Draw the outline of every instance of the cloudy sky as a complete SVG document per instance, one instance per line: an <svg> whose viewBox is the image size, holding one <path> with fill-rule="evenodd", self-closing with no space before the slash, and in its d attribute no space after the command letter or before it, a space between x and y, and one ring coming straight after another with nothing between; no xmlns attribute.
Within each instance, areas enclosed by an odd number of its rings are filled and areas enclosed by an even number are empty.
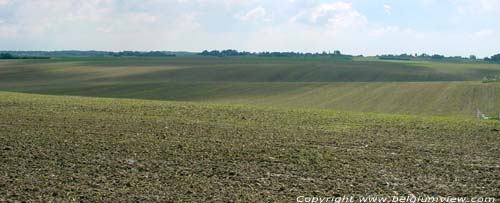
<svg viewBox="0 0 500 203"><path fill-rule="evenodd" d="M500 52L500 0L415 0L411 1L393 0L186 0L0 0L0 50L113 50L175 50L198 51L206 49L235 49L251 51L305 51L309 52L339 50L345 53L371 55L386 53L436 53L450 55L467 55L489 56Z"/></svg>

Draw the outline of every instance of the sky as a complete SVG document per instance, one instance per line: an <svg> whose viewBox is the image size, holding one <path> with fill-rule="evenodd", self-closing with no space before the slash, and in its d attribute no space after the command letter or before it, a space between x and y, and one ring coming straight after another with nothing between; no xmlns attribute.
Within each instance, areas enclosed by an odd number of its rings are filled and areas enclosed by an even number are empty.
<svg viewBox="0 0 500 203"><path fill-rule="evenodd" d="M108 51L137 50L201 51L207 49L235 49L247 51L290 51L313 52L340 50L344 53L369 55L409 53L420 53L468 56L472 54L482 57L500 53L500 0L327 0L0 0L0 50L104 50Z"/></svg>

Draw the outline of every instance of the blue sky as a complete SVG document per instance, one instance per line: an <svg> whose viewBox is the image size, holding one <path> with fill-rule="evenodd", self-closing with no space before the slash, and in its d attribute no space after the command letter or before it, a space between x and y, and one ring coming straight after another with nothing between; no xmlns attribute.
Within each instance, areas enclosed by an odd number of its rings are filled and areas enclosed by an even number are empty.
<svg viewBox="0 0 500 203"><path fill-rule="evenodd" d="M0 50L60 50L64 49L91 50L173 50L200 51L206 49L234 49L252 51L303 51L312 52L341 50L345 53L371 55L387 53L434 53L466 56L473 54L482 57L500 53L500 0L416 0L412 1L392 0L192 0L0 0Z"/></svg>

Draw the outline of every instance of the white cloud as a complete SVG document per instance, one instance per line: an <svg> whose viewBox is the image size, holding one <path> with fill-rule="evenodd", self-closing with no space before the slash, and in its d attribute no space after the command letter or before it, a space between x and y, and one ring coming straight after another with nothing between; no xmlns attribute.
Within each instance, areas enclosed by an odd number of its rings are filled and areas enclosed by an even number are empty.
<svg viewBox="0 0 500 203"><path fill-rule="evenodd" d="M335 12L354 12L351 4L343 2L336 2L334 3L328 3L322 4L316 7L310 14L310 20L312 23L316 23L318 19L325 16L330 13Z"/></svg>
<svg viewBox="0 0 500 203"><path fill-rule="evenodd" d="M498 11L500 11L500 1L496 0L477 0L476 2L480 4L480 6L483 10L495 12Z"/></svg>
<svg viewBox="0 0 500 203"><path fill-rule="evenodd" d="M189 4L193 5L202 6L211 6L218 7L219 9L223 8L225 9L229 9L240 6L245 5L251 5L257 2L260 2L257 0L175 0L179 3ZM157 0L160 1L164 1L162 0ZM165 2L169 2L168 0Z"/></svg>
<svg viewBox="0 0 500 203"><path fill-rule="evenodd" d="M479 37L480 38L493 36L496 33L493 30L489 29L482 29L482 30L475 32L474 35L475 37Z"/></svg>
<svg viewBox="0 0 500 203"><path fill-rule="evenodd" d="M345 29L350 29L365 26L368 22L367 18L361 13L354 8L351 3L347 3L342 1L337 1L339 2L321 4L311 8L302 9L298 14L294 16L289 19L289 23L301 23L320 26L324 26L331 31L336 32Z"/></svg>
<svg viewBox="0 0 500 203"><path fill-rule="evenodd" d="M384 12L389 15L391 15L392 11L392 7L389 5L385 4L384 6L383 4L384 10Z"/></svg>
<svg viewBox="0 0 500 203"><path fill-rule="evenodd" d="M5 5L9 4L9 0L0 0L0 7L7 6Z"/></svg>
<svg viewBox="0 0 500 203"><path fill-rule="evenodd" d="M131 21L140 22L149 23L153 23L158 21L158 17L154 15L144 12L135 12L127 14L127 16Z"/></svg>
<svg viewBox="0 0 500 203"><path fill-rule="evenodd" d="M468 14L489 13L493 13L500 12L500 1L498 0L448 0L450 3L454 5L457 12L464 15Z"/></svg>
<svg viewBox="0 0 500 203"><path fill-rule="evenodd" d="M258 20L269 21L271 20L267 17L267 13L265 8L261 7L257 7L243 14L239 14L235 15L235 19L236 18L243 21L256 21Z"/></svg>

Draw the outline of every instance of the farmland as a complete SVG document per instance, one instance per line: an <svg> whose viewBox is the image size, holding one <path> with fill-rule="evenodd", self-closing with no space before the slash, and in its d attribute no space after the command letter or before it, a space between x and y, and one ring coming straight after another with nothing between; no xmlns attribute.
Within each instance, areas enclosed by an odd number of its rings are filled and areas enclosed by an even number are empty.
<svg viewBox="0 0 500 203"><path fill-rule="evenodd" d="M473 119L477 108L488 114L496 114L500 109L500 83L481 83L482 78L500 76L500 65L484 63L461 63L426 61L382 61L371 58L356 58L352 61L322 58L195 57L194 56L161 58L131 57L70 57L45 60L0 60L0 195L0 201L83 202L292 202L299 196L384 195L474 196L497 197L500 192L500 161L498 157L500 150L500 122Z"/></svg>
<svg viewBox="0 0 500 203"><path fill-rule="evenodd" d="M446 118L339 112L328 110L301 110L158 101L33 95L1 92L0 145L1 154L0 199L51 201L197 201L294 201L298 195L417 195L466 196L471 195L498 196L500 186L497 177L500 172L498 133L500 125L496 122Z"/></svg>
<svg viewBox="0 0 500 203"><path fill-rule="evenodd" d="M500 106L500 102L497 98L500 85L496 83L481 84L482 78L500 75L500 65L480 63L452 63L419 61L391 62L372 60L359 60L349 61L324 58L273 58L237 57L233 58L189 57L170 58L65 58L50 60L32 60L0 61L0 90L29 93L83 96L187 101L301 108L318 108L351 111L389 113L473 117L477 108L487 113L496 114Z"/></svg>
<svg viewBox="0 0 500 203"><path fill-rule="evenodd" d="M131 58L112 58L108 57L94 58L68 58L48 60L6 60L0 61L0 65L2 73L2 83L16 81L20 78L30 78L32 82L66 81L73 82L107 82L111 81L124 82L259 82L413 82L436 81L479 81L486 76L500 75L500 64L473 63L455 63L416 61L403 62L397 61L392 62L375 60L368 60L363 58L350 61L327 58L292 58L234 57L223 58L217 57L196 57L152 58L141 57Z"/></svg>

